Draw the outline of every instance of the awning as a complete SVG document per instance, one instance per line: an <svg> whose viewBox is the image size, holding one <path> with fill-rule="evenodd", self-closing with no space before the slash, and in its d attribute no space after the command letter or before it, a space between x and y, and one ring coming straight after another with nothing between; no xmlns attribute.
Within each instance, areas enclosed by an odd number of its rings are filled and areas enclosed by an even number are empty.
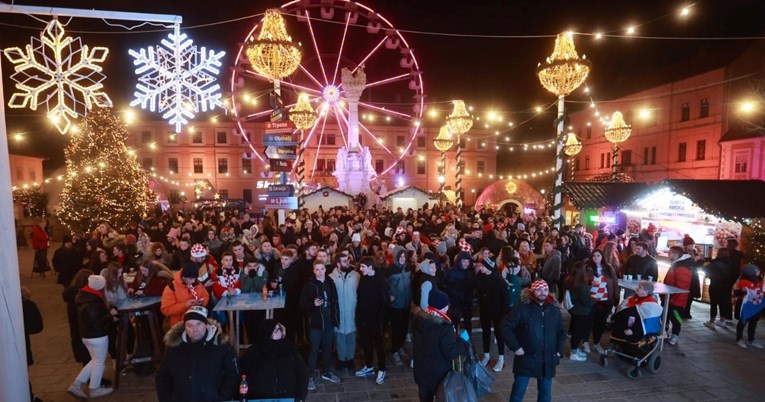
<svg viewBox="0 0 765 402"><path fill-rule="evenodd" d="M619 209L632 203L650 188L649 184L641 183L593 182L566 182L563 187L563 193L567 195L572 204L581 210L586 209L596 209L600 208Z"/></svg>

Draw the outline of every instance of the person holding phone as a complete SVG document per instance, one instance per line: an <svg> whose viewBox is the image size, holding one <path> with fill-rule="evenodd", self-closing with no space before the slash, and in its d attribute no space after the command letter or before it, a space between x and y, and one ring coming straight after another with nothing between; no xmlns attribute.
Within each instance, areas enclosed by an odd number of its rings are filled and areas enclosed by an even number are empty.
<svg viewBox="0 0 765 402"><path fill-rule="evenodd" d="M333 383L339 383L340 379L334 373L334 360L332 354L332 347L335 331L339 325L339 310L337 290L333 280L326 273L326 264L320 260L316 260L313 264L313 275L304 286L301 293L300 306L308 317L309 337L311 348L308 360L309 376L308 390L316 390L316 372L319 348L323 349L323 358L324 372L320 378Z"/></svg>
<svg viewBox="0 0 765 402"><path fill-rule="evenodd" d="M161 311L170 321L171 326L182 321L184 313L192 306L206 306L209 300L209 293L205 288L198 280L199 269L194 262L189 262L184 265L183 269L179 271L173 276L173 280L163 291L161 303Z"/></svg>

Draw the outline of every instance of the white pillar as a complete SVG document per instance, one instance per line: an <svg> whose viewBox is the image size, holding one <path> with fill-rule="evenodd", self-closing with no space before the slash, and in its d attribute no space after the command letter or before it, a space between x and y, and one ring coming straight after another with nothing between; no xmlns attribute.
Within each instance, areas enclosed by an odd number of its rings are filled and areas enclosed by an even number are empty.
<svg viewBox="0 0 765 402"><path fill-rule="evenodd" d="M359 146L359 132L358 113L358 109L359 97L352 97L348 96L348 105L349 109L348 118L348 150L356 150Z"/></svg>
<svg viewBox="0 0 765 402"><path fill-rule="evenodd" d="M553 207L554 213L554 220L553 225L560 229L563 223L562 214L562 197L564 150L564 140L563 135L565 128L565 123L564 119L565 113L565 97L560 95L558 99L557 112L558 122L556 140L556 158L554 190L554 203Z"/></svg>
<svg viewBox="0 0 765 402"><path fill-rule="evenodd" d="M14 220L8 145L7 144L7 132L2 81L0 79L0 190L0 207L0 324L0 361L2 365L0 372L0 401L29 401L28 374L21 302L20 279ZM2 70L0 66L0 77L2 77Z"/></svg>

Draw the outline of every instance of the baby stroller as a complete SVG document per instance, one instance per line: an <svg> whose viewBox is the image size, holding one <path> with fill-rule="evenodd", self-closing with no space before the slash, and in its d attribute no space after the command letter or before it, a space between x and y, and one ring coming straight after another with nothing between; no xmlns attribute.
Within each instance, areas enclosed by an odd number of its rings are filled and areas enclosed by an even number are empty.
<svg viewBox="0 0 765 402"><path fill-rule="evenodd" d="M652 374L658 372L661 366L662 339L661 335L661 321L663 309L659 304L650 302L622 308L612 316L613 321L610 339L611 345L600 358L601 365L607 367L610 354L618 356L634 365L628 369L627 375L631 380L642 376L641 368L645 368Z"/></svg>

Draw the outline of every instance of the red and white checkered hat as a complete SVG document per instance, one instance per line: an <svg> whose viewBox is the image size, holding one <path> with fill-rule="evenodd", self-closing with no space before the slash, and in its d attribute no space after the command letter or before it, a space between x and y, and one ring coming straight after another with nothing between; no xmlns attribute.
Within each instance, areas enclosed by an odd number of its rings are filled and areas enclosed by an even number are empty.
<svg viewBox="0 0 765 402"><path fill-rule="evenodd" d="M197 243L192 246L190 251L191 253L191 257L198 258L204 257L207 255L207 251L203 245L199 243Z"/></svg>
<svg viewBox="0 0 765 402"><path fill-rule="evenodd" d="M395 236L393 237L401 235L406 233L406 229L403 227L400 226L396 228Z"/></svg>
<svg viewBox="0 0 765 402"><path fill-rule="evenodd" d="M459 241L459 246L461 250L462 251L466 251L472 254L473 252L473 250L469 243L463 238L462 237Z"/></svg>

